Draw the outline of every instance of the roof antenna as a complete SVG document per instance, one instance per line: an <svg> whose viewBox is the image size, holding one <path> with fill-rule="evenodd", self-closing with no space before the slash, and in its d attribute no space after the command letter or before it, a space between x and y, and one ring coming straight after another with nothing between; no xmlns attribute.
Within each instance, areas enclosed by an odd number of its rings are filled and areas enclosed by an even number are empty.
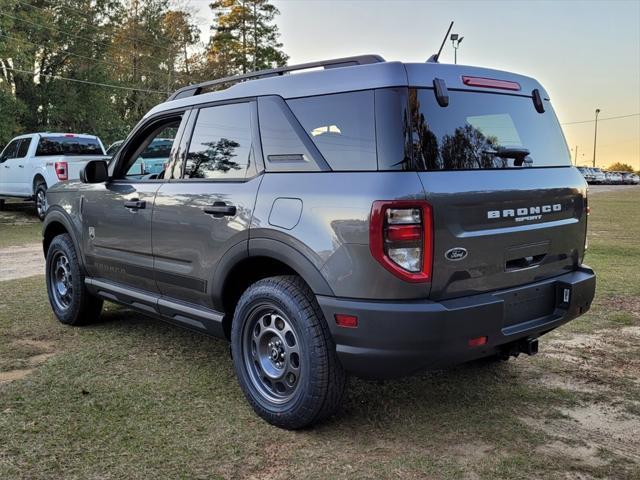
<svg viewBox="0 0 640 480"><path fill-rule="evenodd" d="M452 20L447 31L444 37L440 48L438 52L430 57L427 61L429 63L438 63L439 57L441 53L445 43L448 37L454 23Z"/></svg>

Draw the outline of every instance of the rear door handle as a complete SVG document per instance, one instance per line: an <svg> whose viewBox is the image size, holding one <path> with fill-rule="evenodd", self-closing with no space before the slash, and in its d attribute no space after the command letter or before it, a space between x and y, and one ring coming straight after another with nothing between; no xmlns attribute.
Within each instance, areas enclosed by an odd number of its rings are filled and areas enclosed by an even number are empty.
<svg viewBox="0 0 640 480"><path fill-rule="evenodd" d="M232 205L228 205L223 202L215 202L213 206L204 207L203 211L205 214L209 214L214 216L214 218L221 218L225 216L235 216L237 211L236 207Z"/></svg>
<svg viewBox="0 0 640 480"><path fill-rule="evenodd" d="M133 209L136 210L141 209L145 209L146 207L146 201L142 201L137 199L135 199L131 200L125 201L124 206L129 209Z"/></svg>
<svg viewBox="0 0 640 480"><path fill-rule="evenodd" d="M19 168L24 168L24 165L18 165Z"/></svg>

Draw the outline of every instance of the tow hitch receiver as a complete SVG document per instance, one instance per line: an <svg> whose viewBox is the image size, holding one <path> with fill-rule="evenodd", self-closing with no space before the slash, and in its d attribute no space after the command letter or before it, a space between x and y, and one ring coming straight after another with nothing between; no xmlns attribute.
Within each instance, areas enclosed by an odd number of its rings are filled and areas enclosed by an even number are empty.
<svg viewBox="0 0 640 480"><path fill-rule="evenodd" d="M529 338L524 340L520 343L520 351L529 355L534 355L538 353L538 339L533 339Z"/></svg>
<svg viewBox="0 0 640 480"><path fill-rule="evenodd" d="M519 356L520 353L524 353L528 355L534 355L538 353L538 338L527 338L522 340L511 343L503 346L500 353L501 358L506 359L512 356L515 357Z"/></svg>

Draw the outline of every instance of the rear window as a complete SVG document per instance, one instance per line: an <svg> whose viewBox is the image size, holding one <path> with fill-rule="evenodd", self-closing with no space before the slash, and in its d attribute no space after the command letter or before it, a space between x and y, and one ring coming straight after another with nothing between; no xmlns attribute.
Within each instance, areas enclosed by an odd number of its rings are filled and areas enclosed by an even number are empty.
<svg viewBox="0 0 640 480"><path fill-rule="evenodd" d="M449 91L449 106L439 107L433 89L410 89L409 94L409 107L411 119L414 162L415 168L419 170L498 169L516 167L542 167L571 165L569 152L559 124L549 103L545 100L545 112L541 114L536 111L531 98L512 95L454 91Z"/></svg>
<svg viewBox="0 0 640 480"><path fill-rule="evenodd" d="M370 90L312 97L289 100L287 103L303 127L333 170L376 170L377 166L374 107L374 92Z"/></svg>
<svg viewBox="0 0 640 480"><path fill-rule="evenodd" d="M36 149L36 156L64 155L65 156L88 155L105 155L97 138L91 138L71 136L50 136L41 138Z"/></svg>

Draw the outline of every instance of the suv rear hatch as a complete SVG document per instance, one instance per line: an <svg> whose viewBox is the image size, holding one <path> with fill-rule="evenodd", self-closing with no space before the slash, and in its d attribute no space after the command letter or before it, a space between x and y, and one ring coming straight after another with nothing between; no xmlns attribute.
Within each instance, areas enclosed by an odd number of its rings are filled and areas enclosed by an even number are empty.
<svg viewBox="0 0 640 480"><path fill-rule="evenodd" d="M433 273L430 299L443 299L508 288L563 274L577 268L584 254L586 227L586 184L578 170L571 166L569 153L560 126L547 98L537 98L544 111L535 108L532 95L495 90L467 89L448 89L448 106L441 106L433 88L410 88L409 106L412 123L414 163L424 187L427 200L433 207L434 237ZM545 303L522 298L523 306ZM539 292L540 297L554 292Z"/></svg>

